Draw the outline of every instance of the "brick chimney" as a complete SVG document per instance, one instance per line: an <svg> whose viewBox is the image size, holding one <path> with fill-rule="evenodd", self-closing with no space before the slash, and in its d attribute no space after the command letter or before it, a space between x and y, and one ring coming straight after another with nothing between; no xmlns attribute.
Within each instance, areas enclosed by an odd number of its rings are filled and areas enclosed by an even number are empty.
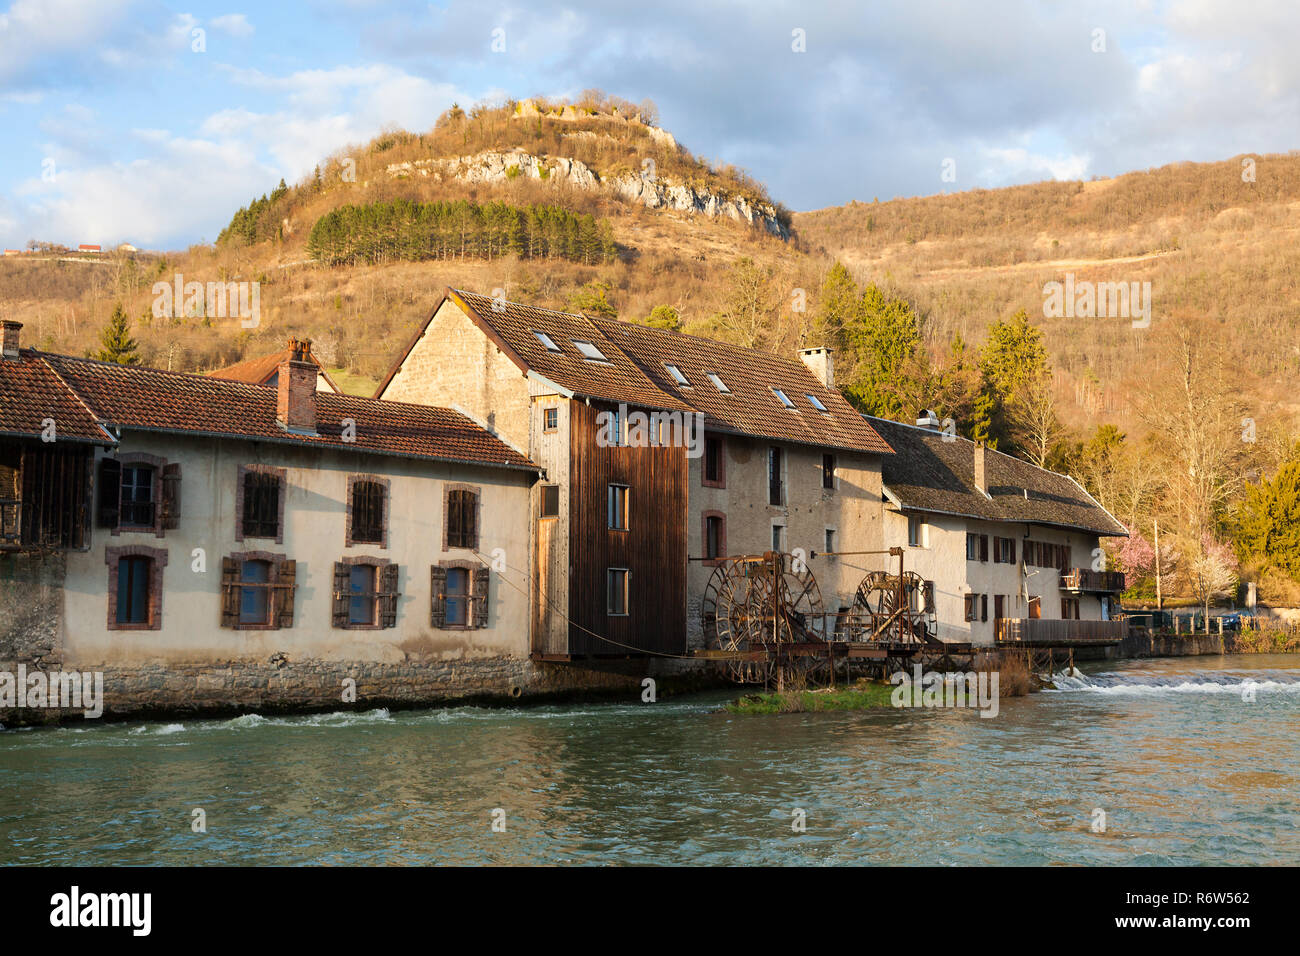
<svg viewBox="0 0 1300 956"><path fill-rule="evenodd" d="M974 482L978 490L987 497L991 497L987 491L986 468L986 446L981 442L976 442L974 446Z"/></svg>
<svg viewBox="0 0 1300 956"><path fill-rule="evenodd" d="M827 389L834 389L834 379L833 350L825 347L799 349L799 356L804 363L822 383Z"/></svg>
<svg viewBox="0 0 1300 956"><path fill-rule="evenodd" d="M23 326L20 322L5 319L0 325L3 331L2 349L0 349L0 356L7 360L15 360L19 359L20 337L20 331Z"/></svg>
<svg viewBox="0 0 1300 956"><path fill-rule="evenodd" d="M299 341L292 337L288 341L289 356L279 366L277 386L277 420L281 427L288 431L303 434L316 434L316 389L318 368L310 359L310 340Z"/></svg>

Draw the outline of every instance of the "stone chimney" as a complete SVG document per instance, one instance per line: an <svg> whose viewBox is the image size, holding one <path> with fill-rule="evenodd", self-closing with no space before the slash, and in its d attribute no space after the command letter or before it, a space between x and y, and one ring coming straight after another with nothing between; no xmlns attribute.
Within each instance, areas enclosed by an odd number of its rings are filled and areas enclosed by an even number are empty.
<svg viewBox="0 0 1300 956"><path fill-rule="evenodd" d="M289 356L279 366L277 386L277 420L281 427L290 432L312 435L316 434L316 389L318 368L310 359L310 340L299 341L291 337L288 341Z"/></svg>
<svg viewBox="0 0 1300 956"><path fill-rule="evenodd" d="M976 442L974 446L974 482L978 490L987 497L990 497L987 489L986 468L986 448L982 442Z"/></svg>
<svg viewBox="0 0 1300 956"><path fill-rule="evenodd" d="M826 347L799 349L799 356L804 363L822 383L827 389L835 389L834 378L833 351Z"/></svg>
<svg viewBox="0 0 1300 956"><path fill-rule="evenodd" d="M926 409L917 417L916 424L919 427L934 431L939 431L941 423L933 410Z"/></svg>
<svg viewBox="0 0 1300 956"><path fill-rule="evenodd" d="M23 326L20 322L5 319L0 325L3 330L3 340L0 356L7 360L15 360L19 359L20 337L20 331Z"/></svg>

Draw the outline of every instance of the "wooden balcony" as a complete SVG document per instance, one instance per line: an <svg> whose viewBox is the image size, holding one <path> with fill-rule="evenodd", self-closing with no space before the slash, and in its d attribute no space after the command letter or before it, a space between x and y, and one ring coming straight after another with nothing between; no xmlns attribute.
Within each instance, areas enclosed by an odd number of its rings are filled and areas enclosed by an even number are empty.
<svg viewBox="0 0 1300 956"><path fill-rule="evenodd" d="M57 446L30 441L0 441L0 551L43 552L84 549L89 543L92 450L90 446L65 443Z"/></svg>
<svg viewBox="0 0 1300 956"><path fill-rule="evenodd" d="M1106 645L1117 643L1127 636L1128 624L1123 621L1041 619L1025 618L998 618L995 623L996 640L1000 644L1015 644L1046 647L1055 646Z"/></svg>
<svg viewBox="0 0 1300 956"><path fill-rule="evenodd" d="M1123 572L1107 571L1095 571L1088 569L1074 568L1062 577L1060 586L1062 590L1078 593L1088 593L1107 594L1122 593L1125 589L1125 576Z"/></svg>

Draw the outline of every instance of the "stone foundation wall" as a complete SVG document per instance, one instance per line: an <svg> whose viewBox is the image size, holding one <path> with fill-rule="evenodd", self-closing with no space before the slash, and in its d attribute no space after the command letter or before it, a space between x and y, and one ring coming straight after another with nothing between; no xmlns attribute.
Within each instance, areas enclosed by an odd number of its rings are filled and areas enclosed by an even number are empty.
<svg viewBox="0 0 1300 956"><path fill-rule="evenodd" d="M552 664L502 657L470 660L393 663L308 660L291 662L278 656L269 661L239 661L186 664L166 663L96 667L103 675L103 719L227 716L254 712L262 714L422 707L474 702L505 704L588 697L635 702L641 699L643 679L654 677L658 696L708 687L718 682L702 665L692 662L658 660ZM81 710L61 712L51 709L0 709L0 724L11 726L84 719ZM345 681L355 682L355 700L345 700ZM16 671L16 664L0 661L0 670Z"/></svg>
<svg viewBox="0 0 1300 956"><path fill-rule="evenodd" d="M36 555L10 553L0 555L0 661L31 663L59 658L63 600L62 589L66 576L66 556L60 554Z"/></svg>
<svg viewBox="0 0 1300 956"><path fill-rule="evenodd" d="M1117 656L1123 658L1194 656L1233 653L1235 640L1233 634L1187 635L1177 636L1153 633L1144 628L1129 628L1129 635L1120 642Z"/></svg>

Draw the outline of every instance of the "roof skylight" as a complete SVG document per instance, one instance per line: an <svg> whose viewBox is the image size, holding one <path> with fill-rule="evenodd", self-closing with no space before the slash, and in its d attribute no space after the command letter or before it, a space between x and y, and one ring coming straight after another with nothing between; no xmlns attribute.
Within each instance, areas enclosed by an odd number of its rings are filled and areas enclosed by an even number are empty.
<svg viewBox="0 0 1300 956"><path fill-rule="evenodd" d="M795 409L795 404L784 391L779 388L772 387L772 391L780 401L784 407L791 409Z"/></svg>
<svg viewBox="0 0 1300 956"><path fill-rule="evenodd" d="M606 357L596 346L589 342L577 340L573 340L574 345L585 358L595 361L609 361Z"/></svg>
<svg viewBox="0 0 1300 956"><path fill-rule="evenodd" d="M678 366L668 363L664 363L665 367L676 382L680 385L690 387L690 382Z"/></svg>
<svg viewBox="0 0 1300 956"><path fill-rule="evenodd" d="M711 382L716 387L719 392L726 393L730 393L730 390L717 374L709 371L706 375Z"/></svg>
<svg viewBox="0 0 1300 956"><path fill-rule="evenodd" d="M533 334L548 351L559 353L562 349L545 333L533 330Z"/></svg>
<svg viewBox="0 0 1300 956"><path fill-rule="evenodd" d="M823 412L827 412L826 406L814 395L810 394L806 394L806 397L816 410Z"/></svg>

